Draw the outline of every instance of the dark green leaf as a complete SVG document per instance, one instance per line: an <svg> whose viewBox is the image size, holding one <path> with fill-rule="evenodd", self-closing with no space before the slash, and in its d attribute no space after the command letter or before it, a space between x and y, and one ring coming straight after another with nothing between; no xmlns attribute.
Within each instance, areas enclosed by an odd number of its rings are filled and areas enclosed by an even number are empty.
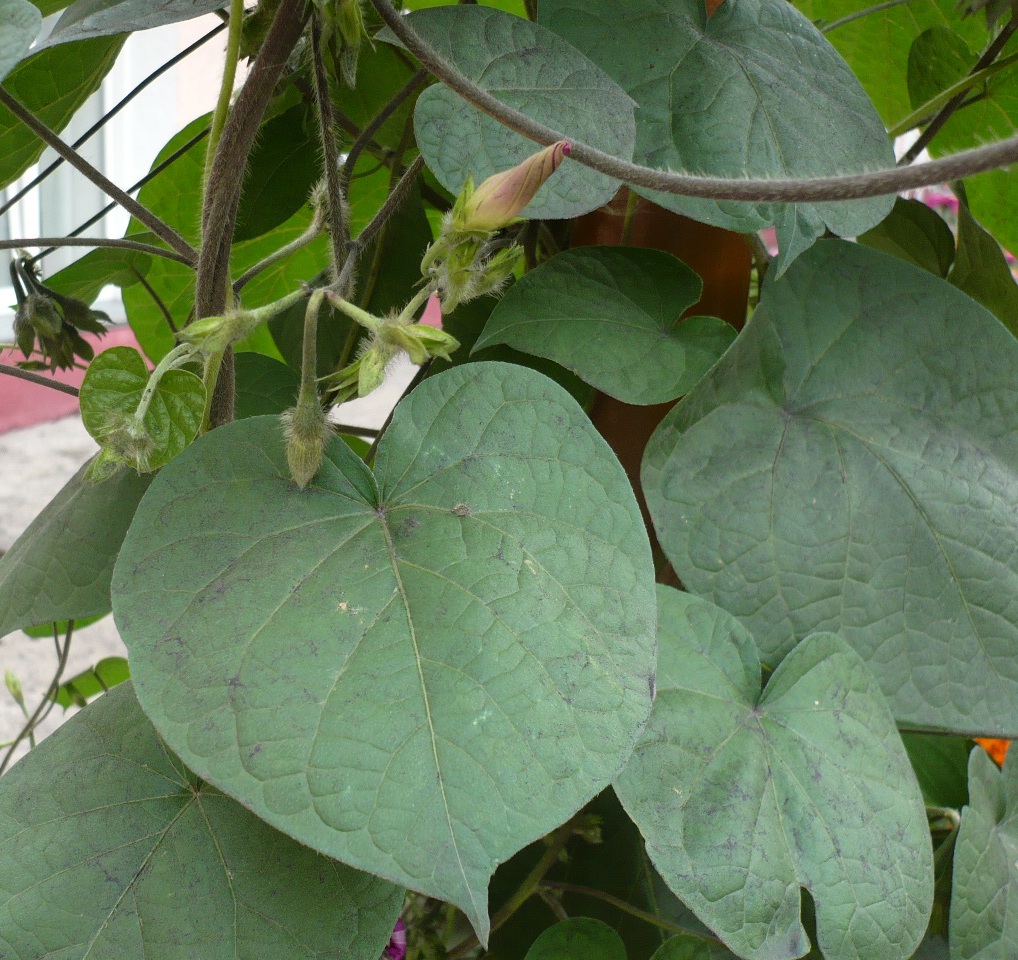
<svg viewBox="0 0 1018 960"><path fill-rule="evenodd" d="M157 3L147 0L77 0L66 8L43 46L48 47L79 40L120 34L157 27L194 18L229 5L227 0L161 0Z"/></svg>
<svg viewBox="0 0 1018 960"><path fill-rule="evenodd" d="M0 23L3 27L0 31L0 80L4 79L24 57L40 29L42 20L39 9L27 0L0 0Z"/></svg>
<svg viewBox="0 0 1018 960"><path fill-rule="evenodd" d="M977 18L963 19L956 0L912 0L904 4L860 4L858 0L796 0L795 6L811 18L828 25L873 7L865 16L855 18L829 31L825 35L851 67L888 126L897 123L912 110L906 83L908 59L913 41L931 26L942 25L954 32L972 49L982 49L987 43L987 29Z"/></svg>
<svg viewBox="0 0 1018 960"><path fill-rule="evenodd" d="M206 394L201 378L185 370L172 369L162 374L143 418L144 436L138 440L137 450L132 446L135 438L125 439L123 435L126 426L136 412L149 383L150 373L140 353L131 346L111 347L99 354L89 366L79 392L82 420L89 433L100 445L126 457L126 462L142 473L156 470L178 455L196 436L204 414Z"/></svg>
<svg viewBox="0 0 1018 960"><path fill-rule="evenodd" d="M699 937L682 935L670 938L654 955L650 960L739 960L736 956L720 944L716 944Z"/></svg>
<svg viewBox="0 0 1018 960"><path fill-rule="evenodd" d="M115 559L149 479L126 469L100 484L85 482L83 466L0 559L0 637L20 628L72 618L76 619L105 614L111 609L110 583Z"/></svg>
<svg viewBox="0 0 1018 960"><path fill-rule="evenodd" d="M912 107L916 110L967 74L973 67L976 60L964 39L953 30L943 25L936 25L926 30L914 40L909 52L907 76L908 91Z"/></svg>
<svg viewBox="0 0 1018 960"><path fill-rule="evenodd" d="M859 236L858 242L911 263L942 278L947 276L955 257L955 239L950 227L938 213L925 204L915 200L898 198L892 211L879 225Z"/></svg>
<svg viewBox="0 0 1018 960"><path fill-rule="evenodd" d="M663 422L647 446L642 483L662 546L685 586L739 616L753 632L765 659L773 665L812 630L835 630L863 656L889 696L896 719L912 727L1018 736L1018 620L1012 602L1018 591L1018 519L1013 508L1018 489L1018 344L992 315L936 276L863 247L830 240L804 255L785 279L765 286L760 308L725 357Z"/></svg>
<svg viewBox="0 0 1018 960"><path fill-rule="evenodd" d="M971 741L961 737L930 734L905 734L902 738L927 804L959 810L968 802L967 777L968 754L972 746Z"/></svg>
<svg viewBox="0 0 1018 960"><path fill-rule="evenodd" d="M261 354L251 353L242 353L235 356L235 379L236 383L235 418L240 419L263 415L278 415L295 404L299 390L299 376L295 370L283 363Z"/></svg>
<svg viewBox="0 0 1018 960"><path fill-rule="evenodd" d="M643 833L651 859L674 892L740 957L793 960L810 946L800 918L800 888L806 888L815 904L818 944L826 960L907 960L925 933L933 898L933 866L923 801L886 702L858 655L833 633L807 636L785 657L761 693L761 667L751 634L732 617L703 599L660 586L658 691L649 724L616 787L620 799Z"/></svg>
<svg viewBox="0 0 1018 960"><path fill-rule="evenodd" d="M241 799L270 823L325 853L459 905L487 939L487 882L496 864L561 823L617 775L651 706L655 611L650 553L636 501L620 466L578 406L554 383L521 367L474 363L428 379L401 403L378 447L374 476L340 440L331 441L316 480L302 493L292 484L276 418L241 420L205 435L160 474L134 523L116 575L116 620L129 649L139 695L163 736L192 769Z"/></svg>
<svg viewBox="0 0 1018 960"><path fill-rule="evenodd" d="M12 769L0 782L0 953L21 960L47 956L161 960L200 957L204 960L325 960L339 956L353 960L377 960L388 939L404 897L402 889L324 858L278 833L234 801L195 777L167 750L138 705L130 684L123 684L74 717Z"/></svg>
<svg viewBox="0 0 1018 960"><path fill-rule="evenodd" d="M959 190L958 223L958 248L954 264L947 279L994 314L1012 334L1018 337L1018 286L1000 245L975 219L969 209L964 190Z"/></svg>
<svg viewBox="0 0 1018 960"><path fill-rule="evenodd" d="M235 242L258 238L288 220L307 204L311 191L321 175L320 153L314 128L315 119L308 114L302 103L269 119L262 125L257 142L244 176L244 182L234 235Z"/></svg>
<svg viewBox="0 0 1018 960"><path fill-rule="evenodd" d="M631 159L635 127L632 101L608 75L552 33L527 20L486 7L467 5L420 11L409 18L415 30L460 70L501 100L546 125L622 159ZM415 120L418 146L440 183L456 194L469 172L477 185L490 175L511 168L541 148L471 107L443 84L426 89L418 99ZM576 163L564 162L523 212L524 217L552 219L573 218L603 205L617 192L619 183ZM383 31L381 40L392 36Z"/></svg>
<svg viewBox="0 0 1018 960"><path fill-rule="evenodd" d="M46 50L25 60L4 79L4 89L20 102L52 130L60 132L78 109L98 88L102 80L110 70L125 39L119 36L86 41L57 49ZM0 186L7 186L39 159L45 145L4 107L0 107Z"/></svg>
<svg viewBox="0 0 1018 960"><path fill-rule="evenodd" d="M596 919L584 918L570 918L552 926L538 937L526 955L526 960L579 960L626 960L626 952L622 940L612 927Z"/></svg>
<svg viewBox="0 0 1018 960"><path fill-rule="evenodd" d="M703 282L688 266L665 252L635 248L585 247L560 254L516 282L497 304L474 349L500 343L556 361L603 392L631 404L657 404L682 396L720 357L735 338L735 329L716 317L692 317L678 323L680 315L700 299Z"/></svg>
<svg viewBox="0 0 1018 960"><path fill-rule="evenodd" d="M624 5L612 0L541 0L540 20L608 72L638 102L635 161L652 167L731 177L812 177L895 165L892 147L880 119L851 70L813 25L783 0L740 0L722 5L708 20L704 0L632 0ZM876 225L892 207L893 198L810 204L775 205L693 199L636 188L638 192L669 209L724 228L748 233L775 224L781 253L771 268L777 276L827 228L839 236L854 236Z"/></svg>
<svg viewBox="0 0 1018 960"><path fill-rule="evenodd" d="M92 699L129 679L130 673L127 660L121 657L109 657L101 660L93 666L59 685L56 695L52 699L65 710L74 707L83 707Z"/></svg>
<svg viewBox="0 0 1018 960"><path fill-rule="evenodd" d="M1018 884L1018 864L1015 853L1018 836L1018 756L1010 751L1001 772L982 748L971 750L968 767L970 803L963 812L955 851L950 923L951 960L995 960L1018 956L1018 917L1013 908L1012 893Z"/></svg>

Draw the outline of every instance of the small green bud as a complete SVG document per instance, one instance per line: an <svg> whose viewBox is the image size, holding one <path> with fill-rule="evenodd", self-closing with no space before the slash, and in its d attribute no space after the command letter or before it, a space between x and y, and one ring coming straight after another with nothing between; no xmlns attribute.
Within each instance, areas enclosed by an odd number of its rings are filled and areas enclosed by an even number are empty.
<svg viewBox="0 0 1018 960"><path fill-rule="evenodd" d="M407 352L412 363L419 365L434 357L450 360L450 353L459 347L459 341L443 330L432 326L418 323L404 326L394 326L383 330L382 336L390 339L391 342Z"/></svg>
<svg viewBox="0 0 1018 960"><path fill-rule="evenodd" d="M304 489L317 473L322 463L326 444L331 432L323 411L316 397L309 397L283 413L281 418L285 437L287 441L286 454L291 477L300 489Z"/></svg>
<svg viewBox="0 0 1018 960"><path fill-rule="evenodd" d="M25 702L22 685L18 678L10 669L6 669L5 674L5 684L10 694L17 704L23 708L25 707Z"/></svg>
<svg viewBox="0 0 1018 960"><path fill-rule="evenodd" d="M63 320L55 301L45 295L34 293L29 293L22 306L28 321L41 338L55 338L59 336L63 325Z"/></svg>
<svg viewBox="0 0 1018 960"><path fill-rule="evenodd" d="M385 369L393 354L384 348L382 344L376 344L370 348L359 358L358 385L358 395L362 397L369 394L382 385L385 377Z"/></svg>

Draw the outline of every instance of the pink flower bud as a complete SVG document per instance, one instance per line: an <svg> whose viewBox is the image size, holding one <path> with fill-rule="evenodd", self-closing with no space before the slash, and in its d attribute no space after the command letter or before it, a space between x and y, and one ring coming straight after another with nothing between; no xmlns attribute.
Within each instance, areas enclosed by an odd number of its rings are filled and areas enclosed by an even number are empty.
<svg viewBox="0 0 1018 960"><path fill-rule="evenodd" d="M485 180L466 198L462 212L462 219L455 225L461 229L471 231L494 231L511 223L531 201L541 186L558 167L562 160L570 151L569 141L558 141L528 158L512 169L493 175Z"/></svg>

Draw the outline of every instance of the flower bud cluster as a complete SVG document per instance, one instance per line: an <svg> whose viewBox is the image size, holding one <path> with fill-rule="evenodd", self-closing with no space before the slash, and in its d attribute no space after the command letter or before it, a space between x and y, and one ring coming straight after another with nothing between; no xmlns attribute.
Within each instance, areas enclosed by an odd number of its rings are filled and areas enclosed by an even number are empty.
<svg viewBox="0 0 1018 960"><path fill-rule="evenodd" d="M412 312L378 318L338 298L334 298L333 304L370 332L370 337L355 361L323 379L329 404L336 405L358 396L366 396L382 384L388 363L402 352L407 353L412 363L420 365L433 358L451 359L451 353L459 347L459 342L444 330L422 323L414 322Z"/></svg>
<svg viewBox="0 0 1018 960"><path fill-rule="evenodd" d="M484 294L496 292L509 280L523 255L522 249L497 238L498 231L518 221L519 216L571 149L568 141L559 141L533 155L512 169L491 176L475 188L472 177L468 175L453 208L445 217L440 235L428 249L422 262L422 274L440 293L443 313L450 313L458 306Z"/></svg>

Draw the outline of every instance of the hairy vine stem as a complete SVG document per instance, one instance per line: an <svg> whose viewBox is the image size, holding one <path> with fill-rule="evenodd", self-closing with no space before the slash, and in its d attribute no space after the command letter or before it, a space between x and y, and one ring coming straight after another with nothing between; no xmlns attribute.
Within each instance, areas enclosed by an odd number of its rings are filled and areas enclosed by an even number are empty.
<svg viewBox="0 0 1018 960"><path fill-rule="evenodd" d="M209 170L201 226L202 244L198 259L195 298L195 315L198 319L221 314L225 308L230 279L229 259L245 167L266 108L287 61L302 34L306 13L304 0L282 0L250 73L227 118ZM214 397L210 412L210 426L217 426L232 420L234 394L232 352L228 350L215 378Z"/></svg>
<svg viewBox="0 0 1018 960"><path fill-rule="evenodd" d="M171 247L186 258L191 265L197 260L198 254L190 244L174 229L117 186L79 154L10 94L0 86L0 102L39 138L125 209Z"/></svg>
<svg viewBox="0 0 1018 960"><path fill-rule="evenodd" d="M494 97L445 61L386 0L370 0L374 8L408 50L437 77L475 107L521 135L545 146L566 138L571 144L570 158L609 176L630 184L682 196L754 202L819 202L874 197L946 182L1009 165L1018 160L1018 135L987 146L970 149L936 160L908 167L900 167L853 174L815 178L738 179L680 174L651 168L621 160L535 121Z"/></svg>

